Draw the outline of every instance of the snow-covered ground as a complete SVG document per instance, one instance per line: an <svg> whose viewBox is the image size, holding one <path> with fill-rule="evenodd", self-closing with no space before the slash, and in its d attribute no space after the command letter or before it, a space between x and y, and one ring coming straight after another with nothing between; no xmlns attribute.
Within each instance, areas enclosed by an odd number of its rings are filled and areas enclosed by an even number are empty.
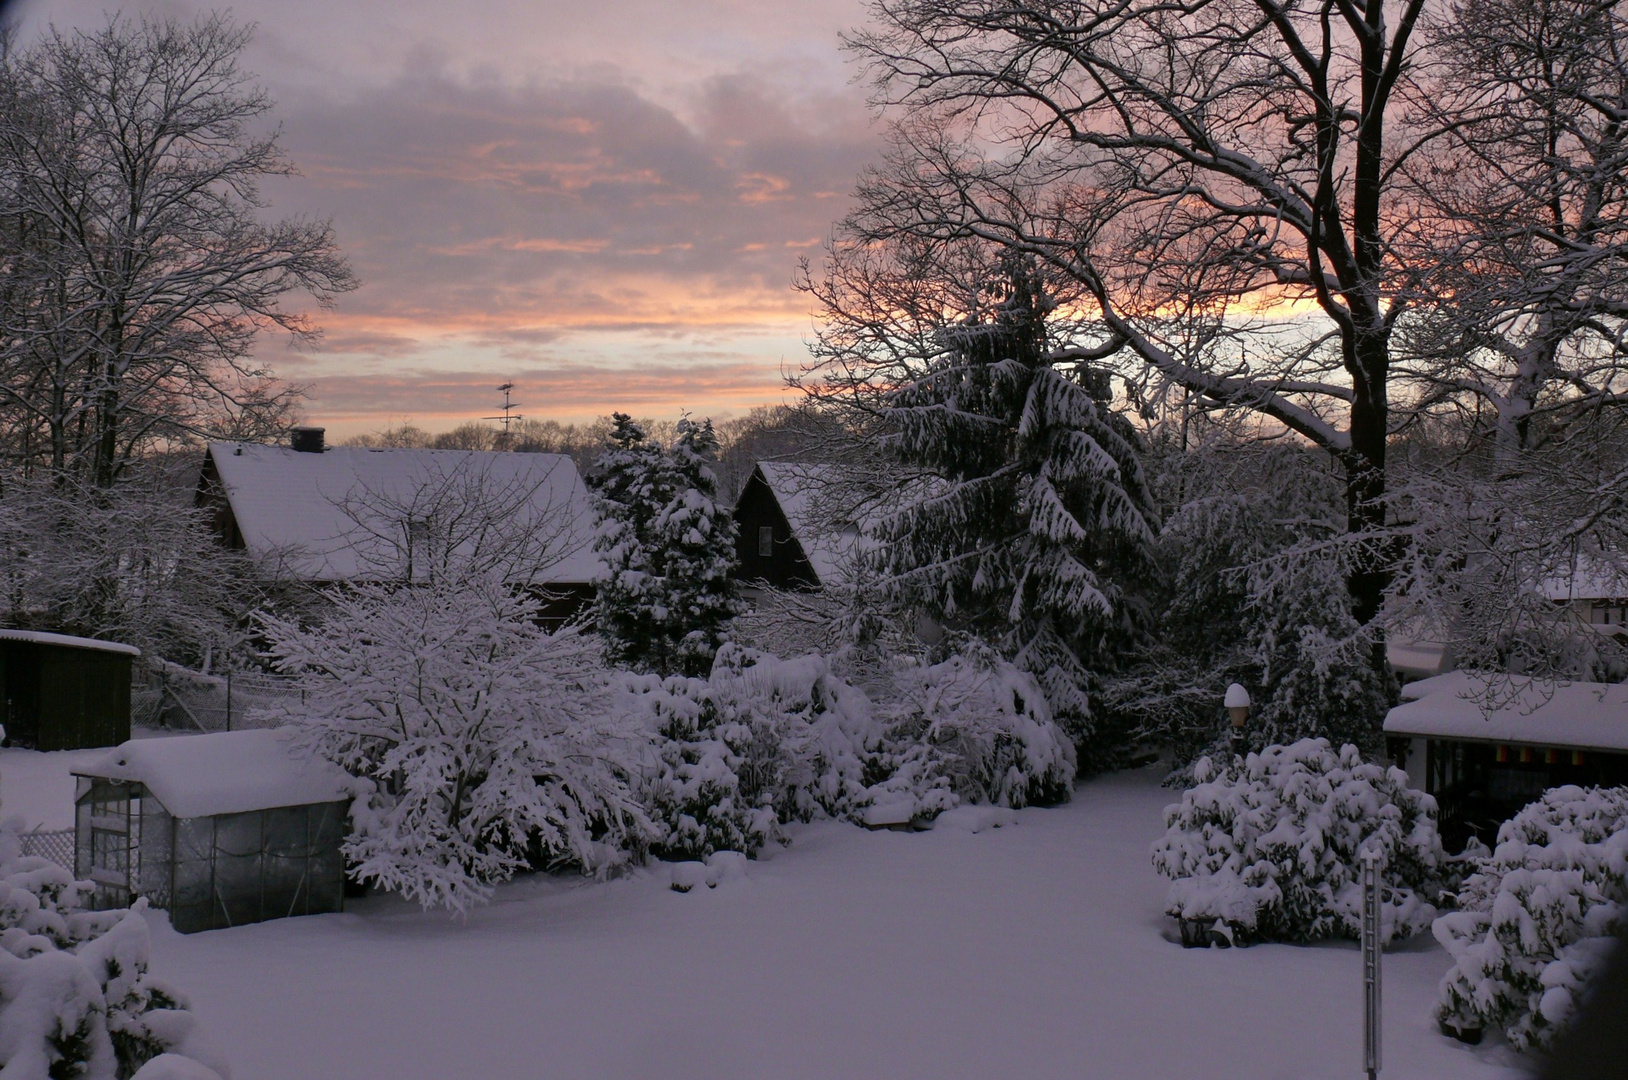
<svg viewBox="0 0 1628 1080"><path fill-rule="evenodd" d="M1172 794L1146 772L1083 783L1070 806L1020 811L1015 826L975 833L947 828L910 836L827 822L793 829L794 845L714 890L672 893L662 866L610 883L536 877L499 889L495 902L461 921L383 897L353 903L349 911L182 937L155 924L154 970L190 994L210 1033L232 1060L235 1080L374 1078L385 1080L518 1077L873 1078L1031 1076L1345 1079L1361 1073L1359 956L1352 945L1183 951L1161 913L1165 882L1151 870L1148 851ZM1437 981L1450 964L1428 935L1386 955L1384 1075L1445 1080L1521 1076L1507 1049L1465 1047L1439 1037L1429 1017ZM71 756L0 752L0 795L11 813L27 792L51 793L44 766ZM31 817L66 818L66 808L29 811Z"/></svg>

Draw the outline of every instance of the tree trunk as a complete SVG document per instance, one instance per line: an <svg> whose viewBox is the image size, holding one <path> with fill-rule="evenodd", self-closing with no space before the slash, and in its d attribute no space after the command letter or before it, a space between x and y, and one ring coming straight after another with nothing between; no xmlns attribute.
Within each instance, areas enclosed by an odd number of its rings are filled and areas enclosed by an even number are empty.
<svg viewBox="0 0 1628 1080"><path fill-rule="evenodd" d="M1356 336L1349 349L1354 388L1350 417L1350 449L1344 456L1349 533L1373 535L1385 525L1386 451L1388 420L1388 335L1380 331ZM1391 577L1384 551L1369 550L1366 544L1348 574L1347 586L1354 602L1353 615L1365 626L1379 614Z"/></svg>

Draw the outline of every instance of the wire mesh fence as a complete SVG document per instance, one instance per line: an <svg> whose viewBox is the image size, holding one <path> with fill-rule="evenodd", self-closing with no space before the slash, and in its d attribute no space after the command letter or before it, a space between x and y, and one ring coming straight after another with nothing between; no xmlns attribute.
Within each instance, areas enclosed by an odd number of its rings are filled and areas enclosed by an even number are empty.
<svg viewBox="0 0 1628 1080"><path fill-rule="evenodd" d="M27 856L34 856L46 859L71 873L75 872L75 829L38 831L21 834L22 853Z"/></svg>
<svg viewBox="0 0 1628 1080"><path fill-rule="evenodd" d="M295 681L285 676L259 672L206 675L168 664L159 669L147 672L145 681L132 688L132 721L139 726L215 732L276 725L279 705L302 702L304 695Z"/></svg>

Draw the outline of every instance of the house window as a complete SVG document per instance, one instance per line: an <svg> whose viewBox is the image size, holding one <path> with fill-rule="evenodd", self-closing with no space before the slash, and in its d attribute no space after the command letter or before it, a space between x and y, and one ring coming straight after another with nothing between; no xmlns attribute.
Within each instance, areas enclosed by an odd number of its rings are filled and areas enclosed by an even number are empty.
<svg viewBox="0 0 1628 1080"><path fill-rule="evenodd" d="M772 557L774 552L773 526L760 526L758 530L758 556L765 558Z"/></svg>
<svg viewBox="0 0 1628 1080"><path fill-rule="evenodd" d="M1604 625L1621 626L1628 622L1628 611L1625 607L1624 602L1619 600L1598 600L1593 602L1590 613L1590 622L1596 625Z"/></svg>

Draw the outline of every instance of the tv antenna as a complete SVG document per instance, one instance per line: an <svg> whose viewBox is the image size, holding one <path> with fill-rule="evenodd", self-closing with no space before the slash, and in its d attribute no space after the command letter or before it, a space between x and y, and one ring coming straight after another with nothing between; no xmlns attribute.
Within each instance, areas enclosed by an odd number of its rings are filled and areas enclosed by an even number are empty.
<svg viewBox="0 0 1628 1080"><path fill-rule="evenodd" d="M509 443L511 422L524 419L524 415L513 412L519 405L512 402L511 397L515 385L511 380L496 388L505 395L501 406L502 415L482 418L483 420L500 421L502 426L502 431L499 438L500 448L507 450Z"/></svg>

